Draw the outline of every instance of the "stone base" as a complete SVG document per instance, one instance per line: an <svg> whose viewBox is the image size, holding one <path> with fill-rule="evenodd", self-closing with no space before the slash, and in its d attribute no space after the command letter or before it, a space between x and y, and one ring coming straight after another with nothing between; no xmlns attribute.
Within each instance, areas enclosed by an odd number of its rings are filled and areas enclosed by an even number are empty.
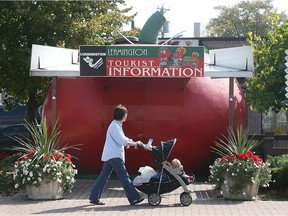
<svg viewBox="0 0 288 216"><path fill-rule="evenodd" d="M235 184L235 180L232 178L226 178L225 176L225 180L224 183L221 188L223 197L226 199L233 200L244 200L249 201L256 200L258 192L259 186L259 184L255 184L251 183L246 185L243 189L242 193L231 193L229 189Z"/></svg>
<svg viewBox="0 0 288 216"><path fill-rule="evenodd" d="M56 181L51 181L47 183L43 181L40 184L40 186L27 186L26 188L27 194L29 199L38 200L52 200L59 199L63 198L63 190L59 183Z"/></svg>

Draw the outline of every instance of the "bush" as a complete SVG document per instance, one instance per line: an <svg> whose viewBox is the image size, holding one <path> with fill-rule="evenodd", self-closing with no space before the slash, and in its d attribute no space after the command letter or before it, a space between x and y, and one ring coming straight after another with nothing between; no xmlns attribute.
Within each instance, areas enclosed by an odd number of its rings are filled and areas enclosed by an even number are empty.
<svg viewBox="0 0 288 216"><path fill-rule="evenodd" d="M270 164L272 175L273 182L271 183L271 187L275 188L273 189L287 190L288 174L288 154L283 154L285 155L277 156L269 156L268 155L267 160Z"/></svg>
<svg viewBox="0 0 288 216"><path fill-rule="evenodd" d="M17 154L10 155L4 152L3 152L1 153L0 154L0 195L4 196L12 194L15 192L14 185L13 176L14 164L15 162L19 157L21 155Z"/></svg>

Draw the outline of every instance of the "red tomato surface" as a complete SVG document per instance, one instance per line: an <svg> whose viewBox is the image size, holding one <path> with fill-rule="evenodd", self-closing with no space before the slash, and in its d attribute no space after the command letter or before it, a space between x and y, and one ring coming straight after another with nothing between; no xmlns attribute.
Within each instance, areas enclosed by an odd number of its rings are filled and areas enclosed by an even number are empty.
<svg viewBox="0 0 288 216"><path fill-rule="evenodd" d="M81 151L71 151L78 159L73 161L81 173L99 173L102 167L101 156L107 129L113 117L113 108L120 103L128 108L128 119L123 125L124 131L127 137L146 143L150 137L154 139L153 145L159 145L160 141L166 141L177 137L177 142L168 159L169 162L175 157L181 160L185 172L208 173L208 168L215 158L211 152L211 147L216 139L227 132L229 113L229 78L220 79L200 78L183 79L131 78L86 78L82 77L73 79L57 78L57 115L61 131L61 143L71 145L81 143ZM137 174L139 167L148 165L152 166L154 160L150 152L143 149L135 150L131 148L126 151L126 165L130 174ZM235 97L234 125L242 124L247 126L247 107L241 89L235 80L234 91ZM50 87L43 106L48 123L51 123L52 107Z"/></svg>

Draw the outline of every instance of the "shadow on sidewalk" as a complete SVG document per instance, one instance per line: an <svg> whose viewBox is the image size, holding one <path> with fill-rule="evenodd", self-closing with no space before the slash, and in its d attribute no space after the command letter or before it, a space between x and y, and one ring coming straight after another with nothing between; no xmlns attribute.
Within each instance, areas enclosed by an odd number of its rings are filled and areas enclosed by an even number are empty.
<svg viewBox="0 0 288 216"><path fill-rule="evenodd" d="M146 210L158 208L169 208L169 207L173 208L178 207L182 208L184 207L180 205L182 204L167 205L151 206L147 203L137 205L133 206L127 205L107 206L97 206L88 204L86 205L81 205L72 207L53 209L49 210L45 210L37 212L32 213L35 214L55 214L73 212L84 212L124 212L138 209L142 211L142 210Z"/></svg>

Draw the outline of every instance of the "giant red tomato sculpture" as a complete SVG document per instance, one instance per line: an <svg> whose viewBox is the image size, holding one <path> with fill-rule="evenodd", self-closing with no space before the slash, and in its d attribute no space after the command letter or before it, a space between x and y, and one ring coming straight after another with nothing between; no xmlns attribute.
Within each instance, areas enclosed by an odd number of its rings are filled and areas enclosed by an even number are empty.
<svg viewBox="0 0 288 216"><path fill-rule="evenodd" d="M168 159L179 158L184 166L186 172L203 173L207 173L209 166L212 162L211 146L217 138L227 131L229 114L229 79L193 78L189 79L111 78L81 78L71 79L57 78L57 114L61 131L61 143L71 145L81 143L81 151L72 151L79 160L74 160L79 171L85 173L99 173L102 166L101 156L107 128L112 119L113 108L120 103L128 108L128 118L123 126L125 134L130 138L147 142L150 137L154 139L153 145L159 145L160 141L166 141L177 137L177 142ZM139 167L152 164L154 160L150 152L143 149L134 150L130 148L126 152L126 164L130 174L137 174ZM247 124L247 108L240 88L235 81L234 90L235 97L234 124ZM49 88L43 107L48 123L51 123L52 108L51 99L51 88Z"/></svg>

